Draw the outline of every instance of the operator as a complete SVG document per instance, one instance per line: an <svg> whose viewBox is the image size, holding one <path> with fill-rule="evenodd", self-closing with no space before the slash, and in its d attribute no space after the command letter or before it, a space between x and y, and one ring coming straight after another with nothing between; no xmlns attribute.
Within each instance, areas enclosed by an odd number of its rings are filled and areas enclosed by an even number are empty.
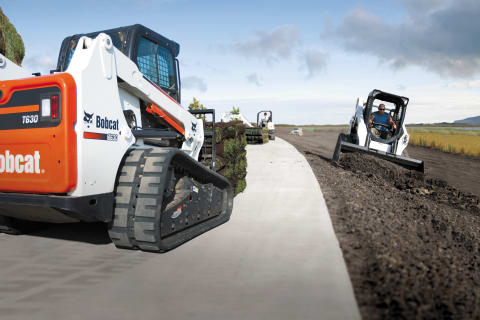
<svg viewBox="0 0 480 320"><path fill-rule="evenodd" d="M268 126L267 125L270 120L270 117L268 116L266 112L265 111L264 116L262 120L262 127Z"/></svg>
<svg viewBox="0 0 480 320"><path fill-rule="evenodd" d="M391 138L392 134L388 127L389 126L395 130L396 130L396 125L393 120L391 116L385 112L385 104L379 104L378 111L373 113L369 121L369 128L371 128L372 134L379 138L382 132L387 132L386 140L387 139ZM385 126L380 125L376 125L372 127L374 122L380 124L384 124Z"/></svg>

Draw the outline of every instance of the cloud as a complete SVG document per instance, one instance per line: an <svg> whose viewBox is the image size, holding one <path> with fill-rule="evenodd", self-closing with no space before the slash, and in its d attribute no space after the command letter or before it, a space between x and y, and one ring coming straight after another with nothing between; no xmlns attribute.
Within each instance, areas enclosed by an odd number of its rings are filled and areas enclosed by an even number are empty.
<svg viewBox="0 0 480 320"><path fill-rule="evenodd" d="M262 86L261 79L256 73L252 73L254 74L251 74L246 77L248 82L254 84L259 87Z"/></svg>
<svg viewBox="0 0 480 320"><path fill-rule="evenodd" d="M247 40L238 42L233 44L232 48L240 54L248 58L254 58L271 63L281 60L290 58L297 46L301 44L301 39L300 32L297 26L293 25L281 25L270 31L257 31L252 37Z"/></svg>
<svg viewBox="0 0 480 320"><path fill-rule="evenodd" d="M473 80L469 81L465 81L449 83L445 86L447 87L452 88L463 88L461 89L468 88L473 88L480 87L480 80Z"/></svg>
<svg viewBox="0 0 480 320"><path fill-rule="evenodd" d="M424 14L432 11L446 6L449 4L450 0L396 0L403 4L410 14L415 15L420 14Z"/></svg>
<svg viewBox="0 0 480 320"><path fill-rule="evenodd" d="M469 78L480 72L480 43L477 38L480 31L480 0L459 0L455 1L441 0L398 0L407 8L407 16L401 23L392 24L362 9L350 11L340 24L330 36L339 41L346 50L377 56L381 62L389 63L393 69L400 69L410 65L419 66L440 75L461 78Z"/></svg>
<svg viewBox="0 0 480 320"><path fill-rule="evenodd" d="M57 65L56 61L51 58L50 56L44 55L35 55L37 56L26 57L21 65L31 72L39 72L43 74L49 74L50 70L56 69L56 65Z"/></svg>
<svg viewBox="0 0 480 320"><path fill-rule="evenodd" d="M207 84L204 79L201 78L196 76L190 76L182 79L182 87L186 89L197 90L201 91L202 92L206 92L207 90Z"/></svg>
<svg viewBox="0 0 480 320"><path fill-rule="evenodd" d="M328 55L318 50L311 49L305 51L302 56L303 60L304 60L304 64L308 72L307 78L312 78L315 76L325 68L327 64Z"/></svg>

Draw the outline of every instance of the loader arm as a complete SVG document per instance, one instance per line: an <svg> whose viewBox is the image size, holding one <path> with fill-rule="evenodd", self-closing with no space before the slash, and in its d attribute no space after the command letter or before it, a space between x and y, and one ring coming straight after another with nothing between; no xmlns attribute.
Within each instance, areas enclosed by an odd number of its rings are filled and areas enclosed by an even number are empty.
<svg viewBox="0 0 480 320"><path fill-rule="evenodd" d="M101 71L106 79L113 80L120 79L122 88L151 105L155 106L156 114L161 117L177 131L183 135L185 139L181 149L197 161L198 157L204 139L203 128L203 121L195 117L186 110L159 87L149 80L141 73L136 64L132 61L113 45L111 39L107 34L101 33L94 40L84 36L80 38L68 69L65 71L70 73L75 72L81 66L87 63L87 67L81 71L85 73L90 73L100 72L97 63L90 63L89 61L98 61L101 66ZM102 45L94 45L97 41Z"/></svg>

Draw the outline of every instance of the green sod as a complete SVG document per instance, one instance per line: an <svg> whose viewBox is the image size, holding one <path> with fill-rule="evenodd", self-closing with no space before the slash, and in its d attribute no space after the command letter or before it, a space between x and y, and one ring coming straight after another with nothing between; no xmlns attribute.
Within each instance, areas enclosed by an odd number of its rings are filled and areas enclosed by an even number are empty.
<svg viewBox="0 0 480 320"><path fill-rule="evenodd" d="M221 122L215 124L216 157L216 171L226 177L234 187L234 196L245 190L246 186L247 163L246 154L247 137L245 134L245 127L241 121L233 121L226 123ZM205 123L205 131L211 130L211 124ZM211 152L211 148L206 148L205 152Z"/></svg>
<svg viewBox="0 0 480 320"><path fill-rule="evenodd" d="M17 32L15 27L11 24L9 20L4 14L0 7L0 53L20 66L25 54L25 50L23 41L21 37Z"/></svg>

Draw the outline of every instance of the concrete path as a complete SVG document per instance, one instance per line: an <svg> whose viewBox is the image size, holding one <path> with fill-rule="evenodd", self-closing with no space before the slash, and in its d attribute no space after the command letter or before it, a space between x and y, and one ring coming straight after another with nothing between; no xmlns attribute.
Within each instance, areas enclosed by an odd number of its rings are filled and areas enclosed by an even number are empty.
<svg viewBox="0 0 480 320"><path fill-rule="evenodd" d="M114 249L100 225L81 225L61 226L33 235L17 236L0 235L0 319L11 319L226 319L356 319L360 318L345 264L318 184L305 158L284 140L278 139L265 145L248 146L248 163L247 190L235 198L233 215L229 222L166 254L155 254Z"/></svg>

